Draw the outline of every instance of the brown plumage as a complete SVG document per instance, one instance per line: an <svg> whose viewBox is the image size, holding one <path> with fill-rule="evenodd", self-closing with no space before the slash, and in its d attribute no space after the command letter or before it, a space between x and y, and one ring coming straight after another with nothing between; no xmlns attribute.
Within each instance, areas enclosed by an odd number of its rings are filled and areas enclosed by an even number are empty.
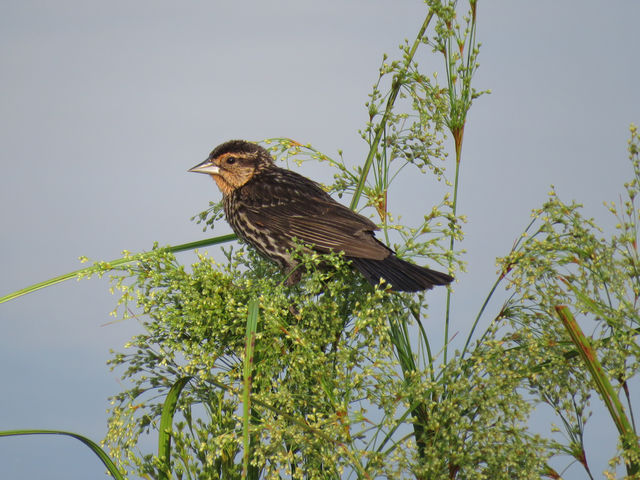
<svg viewBox="0 0 640 480"><path fill-rule="evenodd" d="M269 153L258 145L240 140L231 140L216 147L206 160L188 171L211 175L222 193L226 219L236 234L268 258L279 264L289 276L288 283L297 283L301 273L291 255L295 238L319 252L341 251L372 285L377 285L382 277L394 290L415 292L450 283L454 279L449 275L412 264L396 257L393 251L376 239L373 232L379 229L373 222L335 201L316 183L294 172L277 167Z"/></svg>

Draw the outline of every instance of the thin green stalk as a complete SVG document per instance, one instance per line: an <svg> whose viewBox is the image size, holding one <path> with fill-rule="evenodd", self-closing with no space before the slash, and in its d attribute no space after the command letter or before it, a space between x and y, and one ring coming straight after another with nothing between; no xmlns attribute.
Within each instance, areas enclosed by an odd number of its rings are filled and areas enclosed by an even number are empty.
<svg viewBox="0 0 640 480"><path fill-rule="evenodd" d="M447 291L445 319L444 342L443 361L445 365L447 362L447 358L449 338L449 329L451 314L451 307L452 289L448 287ZM459 182L460 158L461 150L458 149L457 142L456 144L456 163L454 187L452 211L453 221L454 223L457 211L458 188ZM455 241L455 231L452 225L450 240L449 252L453 252ZM450 260L449 265L452 266L452 260Z"/></svg>
<svg viewBox="0 0 640 480"><path fill-rule="evenodd" d="M461 356L464 357L465 354L470 343L476 328L479 323L480 319L484 312L495 291L508 272L507 268L497 279L494 283L483 303L475 319L464 346ZM525 238L534 238L537 234L537 233L532 236L526 236L531 228L538 218L533 218L524 230L524 233L517 240L514 244L511 250L511 253L515 252ZM480 343L487 334L488 329L480 338Z"/></svg>
<svg viewBox="0 0 640 480"><path fill-rule="evenodd" d="M34 292L40 289L54 285L78 277L98 272L99 267L95 265L91 266L49 279L39 283L34 284L6 295L0 298L0 304ZM237 238L235 234L230 234L212 238L178 245L174 246L164 247L160 249L171 253L175 253L228 242L235 240ZM131 256L104 262L110 268L114 268L121 265L136 261L146 253L140 253Z"/></svg>
<svg viewBox="0 0 640 480"><path fill-rule="evenodd" d="M464 356L471 341L472 337L481 317L485 310L496 289L501 281L505 277L500 276L494 283L490 291L484 301L477 315L468 335L463 349L462 350L461 357L465 357ZM448 295L447 299L450 297ZM447 327L447 325L444 326Z"/></svg>
<svg viewBox="0 0 640 480"><path fill-rule="evenodd" d="M471 87L471 79L474 71L475 53L476 11L477 5L475 0L470 0L471 18L466 58L461 61L465 64L461 72L455 72L456 65L453 49L458 48L458 42L452 46L451 35L447 39L447 44L444 53L445 57L450 107L449 118L447 123L454 140L456 161L452 211L452 222L456 219L458 200L458 192L462 146L467 113L471 105L473 94ZM447 364L447 357L449 337L449 329L451 314L451 298L452 292L450 288L447 293L445 321L445 331L443 361ZM455 243L455 233L454 224L452 223L450 243L450 250L452 253ZM461 88L459 93L456 87L459 74L463 77L459 79ZM453 261L451 258L448 266L452 266Z"/></svg>
<svg viewBox="0 0 640 480"><path fill-rule="evenodd" d="M384 132L389 117L403 82L403 76L411 64L413 58L418 47L421 43L425 32L435 12L430 10L421 27L408 55L406 56L403 70L397 74L392 83L391 90L382 119L375 129L375 136L371 144L369 153L362 169L362 173L353 195L350 207L352 210L356 210L365 185L368 174L373 162L380 141Z"/></svg>
<svg viewBox="0 0 640 480"><path fill-rule="evenodd" d="M426 330L420 317L419 313L412 310L411 313L415 320L420 332L420 334L423 340L422 343L425 348L427 356L426 360L425 365L429 366L433 366L434 359L432 353ZM431 379L435 380L434 372L433 368L429 368ZM423 361L425 361L424 356L424 350L422 354Z"/></svg>

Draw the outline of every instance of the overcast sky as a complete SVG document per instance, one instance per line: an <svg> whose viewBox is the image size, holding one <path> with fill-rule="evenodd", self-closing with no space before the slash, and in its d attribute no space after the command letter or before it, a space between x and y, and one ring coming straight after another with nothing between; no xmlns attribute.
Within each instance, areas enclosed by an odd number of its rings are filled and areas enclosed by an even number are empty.
<svg viewBox="0 0 640 480"><path fill-rule="evenodd" d="M0 156L1 266L0 295L80 267L78 255L107 260L119 257L123 248L135 252L151 248L153 243L178 244L210 236L188 219L220 195L206 177L185 173L216 145L230 138L259 139L282 136L312 145L333 156L339 148L352 165L362 161L367 149L357 132L367 121L365 104L384 52L398 58L397 44L415 36L425 16L425 7L417 0L248 1L244 2L147 0L73 1L1 0L0 5ZM562 199L584 202L586 213L609 227L612 223L601 201L617 199L631 171L626 154L629 123L640 122L639 2L632 0L567 2L479 1L478 37L482 44L475 88L493 90L474 103L465 132L459 210L468 216L466 248L469 272L457 278L453 330L464 332L495 277L495 257L504 255L554 183ZM58 285L0 306L0 362L4 389L0 401L0 429L46 428L71 430L100 441L106 431L107 397L120 391L119 377L105 366L110 349L120 350L137 328L132 322L109 323L116 298L109 294L107 281L92 280ZM0 477L16 479L103 478L103 466L81 443L65 438L14 438L0 438ZM426 72L441 68L441 59L424 47L417 57ZM397 209L406 216L419 215L415 199L397 194ZM329 166L305 164L301 173L319 179L330 177ZM612 433L597 430L587 440L616 442ZM605 467L609 452L596 455L598 476ZM441 324L434 314L430 328L437 335ZM435 292L432 304L442 303L444 294ZM576 467L566 477L583 478ZM433 194L426 188L420 208Z"/></svg>

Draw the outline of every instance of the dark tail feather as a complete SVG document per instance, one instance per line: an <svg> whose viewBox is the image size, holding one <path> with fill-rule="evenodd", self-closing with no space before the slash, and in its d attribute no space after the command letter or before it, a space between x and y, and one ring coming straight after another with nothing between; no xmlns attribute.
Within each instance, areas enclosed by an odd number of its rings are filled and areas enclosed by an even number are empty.
<svg viewBox="0 0 640 480"><path fill-rule="evenodd" d="M453 277L447 274L416 265L403 260L392 254L382 260L375 260L359 258L350 258L353 264L368 281L373 285L378 285L381 277L391 285L394 290L398 291L415 292L430 289L435 285L446 285L453 281Z"/></svg>

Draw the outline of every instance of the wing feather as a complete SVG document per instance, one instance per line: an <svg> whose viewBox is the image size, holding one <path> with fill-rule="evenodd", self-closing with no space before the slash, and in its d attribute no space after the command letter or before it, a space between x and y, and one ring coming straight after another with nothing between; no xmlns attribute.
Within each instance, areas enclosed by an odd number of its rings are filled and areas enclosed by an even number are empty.
<svg viewBox="0 0 640 480"><path fill-rule="evenodd" d="M381 260L387 257L391 251L374 237L373 232L379 228L370 220L354 212L334 200L314 182L288 170L278 169L278 180L256 182L256 188L244 189L242 201L244 212L250 222L259 225L267 230L290 238L295 237L304 243L311 244L319 251L343 251L346 256L352 257ZM269 186L270 191L262 191L264 185ZM264 199L270 199L267 204Z"/></svg>

